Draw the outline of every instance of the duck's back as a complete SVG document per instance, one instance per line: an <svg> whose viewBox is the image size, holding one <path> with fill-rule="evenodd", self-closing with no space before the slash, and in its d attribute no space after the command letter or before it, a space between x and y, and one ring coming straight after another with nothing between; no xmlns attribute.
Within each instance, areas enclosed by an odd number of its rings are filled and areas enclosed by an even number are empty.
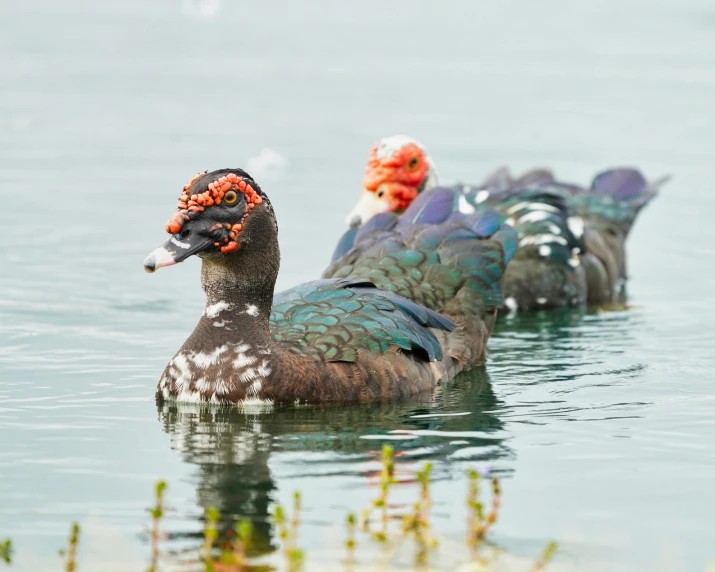
<svg viewBox="0 0 715 572"><path fill-rule="evenodd" d="M359 229L346 235L339 246L331 266L325 271L324 276L370 281L380 288L397 294L451 318L456 324L456 330L442 336L445 354L457 360L462 369L483 361L485 348L497 310L502 304L501 279L507 264L516 250L516 234L511 228L502 225L498 215L490 210L468 214L460 212L460 194L455 188L438 188L422 193L402 215L387 213L375 216Z"/></svg>
<svg viewBox="0 0 715 572"><path fill-rule="evenodd" d="M505 273L503 287L506 309L532 310L580 305L586 301L587 287L585 273L580 263L579 255L582 251L581 232L584 223L575 220L568 205L569 190L555 181L544 171L538 170L514 182L509 187L493 188L464 189L466 200L478 210L491 209L498 213L501 221L513 227L518 235L518 248Z"/></svg>
<svg viewBox="0 0 715 572"><path fill-rule="evenodd" d="M503 288L507 307L528 310L580 305L584 303L600 305L618 302L622 296L627 275L626 266L625 241L640 210L652 200L664 179L649 184L638 170L631 168L618 168L600 172L588 188L556 181L549 171L541 169L531 171L517 179L512 179L506 169L498 169L477 188L463 187L464 199L477 210L492 209L499 213L501 220L515 228L519 237L519 247L505 274Z"/></svg>

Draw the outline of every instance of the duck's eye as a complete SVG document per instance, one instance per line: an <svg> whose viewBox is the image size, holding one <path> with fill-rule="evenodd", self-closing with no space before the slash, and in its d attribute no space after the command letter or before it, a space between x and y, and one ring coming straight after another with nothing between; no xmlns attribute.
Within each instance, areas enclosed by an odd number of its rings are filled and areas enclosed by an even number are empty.
<svg viewBox="0 0 715 572"><path fill-rule="evenodd" d="M416 155L409 160L408 167L411 171L417 168L419 164L419 159Z"/></svg>
<svg viewBox="0 0 715 572"><path fill-rule="evenodd" d="M225 194L223 198L224 202L229 205L235 204L238 198L237 194L234 190L230 190L225 193Z"/></svg>
<svg viewBox="0 0 715 572"><path fill-rule="evenodd" d="M381 198L383 197L385 193L384 189L378 190L376 194L377 198Z"/></svg>

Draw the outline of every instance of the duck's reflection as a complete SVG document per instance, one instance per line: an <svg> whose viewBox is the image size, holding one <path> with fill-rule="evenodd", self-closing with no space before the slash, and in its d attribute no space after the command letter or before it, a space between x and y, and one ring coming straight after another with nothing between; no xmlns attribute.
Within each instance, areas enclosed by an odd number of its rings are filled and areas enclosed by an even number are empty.
<svg viewBox="0 0 715 572"><path fill-rule="evenodd" d="M535 364L541 364L545 371L561 372L569 378L579 375L583 365L597 366L617 354L621 354L630 345L635 343L633 328L638 322L638 313L620 309L602 310L597 313L587 313L582 309L563 309L547 312L524 313L498 319L489 342L489 354L493 374L495 366L508 366L511 370L525 367L533 373ZM540 381L551 380L553 375ZM592 360L589 365L583 360ZM591 351L597 347L597 352Z"/></svg>
<svg viewBox="0 0 715 572"><path fill-rule="evenodd" d="M270 411L252 412L236 408L182 404L159 404L159 418L166 432L172 435L172 446L181 453L185 461L198 466L197 501L202 510L213 505L220 510L226 525L244 517L254 523L254 549L257 554L274 549L269 513L276 484L268 465L269 458L287 452L327 452L325 463L335 462L335 454L340 455L341 466L346 472L345 464L354 464L353 474L366 472L365 462L377 458L385 439L398 435L416 438L391 441L397 457L410 460L447 458L456 451L469 447L472 459L491 461L514 454L505 446L503 425L497 414L500 404L493 391L485 368L477 368L461 374L446 387L423 399L406 404L355 406L276 407ZM326 483L326 494L336 485Z"/></svg>

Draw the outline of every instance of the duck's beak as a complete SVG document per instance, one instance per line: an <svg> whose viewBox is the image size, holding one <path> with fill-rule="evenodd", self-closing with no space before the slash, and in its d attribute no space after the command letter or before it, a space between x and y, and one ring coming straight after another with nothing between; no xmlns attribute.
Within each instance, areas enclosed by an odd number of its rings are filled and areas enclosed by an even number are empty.
<svg viewBox="0 0 715 572"><path fill-rule="evenodd" d="M364 190L360 198L357 203L350 212L346 218L346 223L352 228L356 228L377 214L394 210L390 202L387 198L389 194L385 192L383 197L378 198L378 193L367 190Z"/></svg>
<svg viewBox="0 0 715 572"><path fill-rule="evenodd" d="M181 262L189 257L202 251L209 247L213 243L210 238L201 236L197 233L193 233L188 239L181 240L174 235L163 245L157 248L148 255L144 261L144 268L146 272L151 273L162 267L170 266Z"/></svg>

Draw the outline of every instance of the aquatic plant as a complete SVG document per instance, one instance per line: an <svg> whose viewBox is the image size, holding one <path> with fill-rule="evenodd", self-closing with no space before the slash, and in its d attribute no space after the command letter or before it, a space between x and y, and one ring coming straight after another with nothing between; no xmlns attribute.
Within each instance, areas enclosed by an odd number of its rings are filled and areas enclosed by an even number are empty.
<svg viewBox="0 0 715 572"><path fill-rule="evenodd" d="M400 516L388 514L388 500L392 484L396 483L392 447L386 446L382 448L378 495L363 512L360 521L353 512L346 517L345 568L350 572L357 566L357 533L361 531L384 548L377 565L387 567L405 542L411 539L414 543L414 570L427 570L431 552L438 546L430 519L433 502L430 489L432 478L432 463L427 463L414 474L419 488L418 500ZM248 555L253 535L253 524L247 520L239 520L233 528L220 533L219 528L220 512L215 508L209 506L206 510L203 538L198 557L206 572L246 572L254 569L255 562ZM488 533L497 521L502 497L501 485L497 478L489 479L491 491L491 508L487 511L481 497L481 481L486 478L471 469L468 473L467 514L467 544L472 554L472 562L481 570L489 570L491 562L484 554L483 544L489 544L497 554L499 550L486 539ZM281 504L275 505L272 515L286 572L299 572L304 569L305 555L297 546L299 528L301 524L302 500L300 493L296 491L293 496L292 512L290 516ZM146 572L159 572L161 522L165 515L165 495L168 483L160 480L154 487L154 506L148 510L151 517L151 526L149 530L150 550L150 565ZM78 523L73 522L67 548L59 553L65 558L65 572L77 572L76 560L80 531ZM556 542L550 542L532 567L530 572L542 572L552 560L557 549ZM13 548L11 539L0 542L0 559L10 565ZM379 529L374 532L370 518L374 512L379 512ZM220 537L225 538L224 542L219 542Z"/></svg>
<svg viewBox="0 0 715 572"><path fill-rule="evenodd" d="M345 563L348 570L351 570L356 563L355 552L357 545L355 537L356 536L357 520L355 513L349 513L346 518L347 532L347 538L345 542L346 552L346 556Z"/></svg>
<svg viewBox="0 0 715 572"><path fill-rule="evenodd" d="M222 552L221 558L221 562L226 568L227 572L241 572L244 566L248 564L247 551L252 539L253 533L253 526L251 522L247 520L239 520L235 526L234 531L235 538L233 543L228 545L229 547Z"/></svg>
<svg viewBox="0 0 715 572"><path fill-rule="evenodd" d="M395 470L393 458L393 448L387 444L383 446L381 458L382 464L379 477L380 495L361 514L361 529L366 532L370 531L370 519L371 515L374 510L379 510L381 514L381 530L372 532L373 538L381 542L387 542L388 538L388 499L390 486L395 483Z"/></svg>
<svg viewBox="0 0 715 572"><path fill-rule="evenodd" d="M535 562L533 568L532 566L531 572L540 572L543 570L553 557L558 547L558 542L552 541L548 543L539 559Z"/></svg>
<svg viewBox="0 0 715 572"><path fill-rule="evenodd" d="M226 536L233 537L233 541L227 541L222 544L218 559L214 555L217 548L216 544L219 537L218 523L220 518L220 512L214 507L209 507L205 513L204 541L201 550L201 560L204 564L204 572L242 572L245 566L249 564L247 553L253 534L253 526L248 520L241 520L237 522L232 530L227 531Z"/></svg>
<svg viewBox="0 0 715 572"><path fill-rule="evenodd" d="M76 558L78 542L79 542L80 527L78 523L74 522L71 527L70 536L67 549L60 550L60 556L66 557L65 564L65 572L74 572L76 569Z"/></svg>
<svg viewBox="0 0 715 572"><path fill-rule="evenodd" d="M471 469L467 473L469 480L467 499L468 518L467 525L467 543L475 556L488 531L497 522L499 508L501 504L501 488L498 478L491 478L492 492L492 506L490 511L486 516L484 506L479 497L481 475L475 470Z"/></svg>
<svg viewBox="0 0 715 572"><path fill-rule="evenodd" d="M273 520L276 525L286 564L286 568L288 572L297 572L302 569L304 560L304 552L296 547L298 530L300 523L301 497L299 492L295 490L294 494L293 515L288 524L286 522L286 517L284 509L280 504L276 505L273 515Z"/></svg>
<svg viewBox="0 0 715 572"><path fill-rule="evenodd" d="M0 543L0 560L1 560L8 565L12 563L12 554L13 548L11 539L6 539Z"/></svg>
<svg viewBox="0 0 715 572"><path fill-rule="evenodd" d="M415 561L416 568L421 568L426 567L429 551L437 547L437 540L431 536L429 519L432 502L429 489L431 478L432 464L428 463L415 475L420 486L420 496L418 502L414 506L413 512L408 514L403 517L403 536L407 536L410 532L413 533L416 546Z"/></svg>
<svg viewBox="0 0 715 572"><path fill-rule="evenodd" d="M431 478L432 463L428 463L416 473L416 479L420 486L420 493L418 501L413 505L412 510L403 516L401 522L400 534L389 551L384 554L382 563L385 567L394 556L405 540L412 535L416 548L414 558L415 570L427 569L429 552L438 546L437 540L431 536L429 518L432 501L429 489Z"/></svg>
<svg viewBox="0 0 715 572"><path fill-rule="evenodd" d="M147 572L158 572L159 547L160 531L160 522L164 515L164 494L168 484L164 481L158 481L155 485L155 504L153 508L149 510L152 518L152 527L150 532L151 554L151 562Z"/></svg>
<svg viewBox="0 0 715 572"><path fill-rule="evenodd" d="M214 507L209 507L206 511L205 515L204 540L201 553L201 558L205 565L205 572L215 572L216 569L213 554L214 545L218 536L217 523L220 515L218 510Z"/></svg>

